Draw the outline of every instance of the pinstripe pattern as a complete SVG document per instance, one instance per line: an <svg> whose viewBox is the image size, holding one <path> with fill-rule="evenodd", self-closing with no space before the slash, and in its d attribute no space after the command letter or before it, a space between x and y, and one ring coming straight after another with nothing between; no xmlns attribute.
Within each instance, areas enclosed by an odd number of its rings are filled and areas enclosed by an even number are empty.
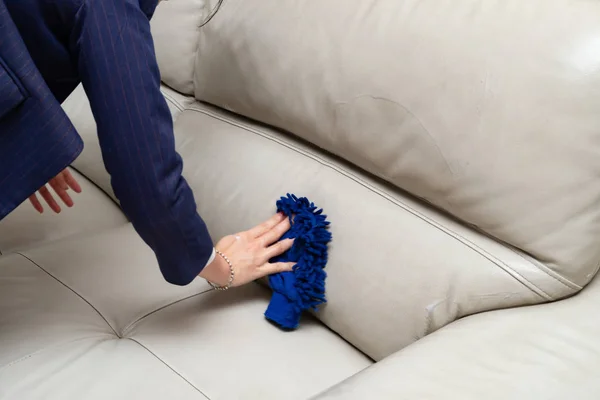
<svg viewBox="0 0 600 400"><path fill-rule="evenodd" d="M0 120L0 207L5 213L73 160L80 150L81 142L58 105L81 81L88 96L96 122L105 165L111 176L114 191L123 209L142 238L155 252L165 279L171 283L185 285L196 277L212 254L213 246L205 224L197 213L195 201L191 190L182 176L182 160L175 150L172 121L166 102L160 91L160 76L154 52L149 20L158 1L111 0L3 0L27 47L28 55L22 43L15 49L14 40L4 40L6 34L17 36L14 29L3 31L1 26L10 26L10 20L0 0L0 38L9 44L0 46L0 58L16 64L7 66L19 77L11 81L23 84L30 98ZM17 185L19 194L6 194L13 191ZM57 145L51 147L48 140Z"/></svg>
<svg viewBox="0 0 600 400"><path fill-rule="evenodd" d="M8 113L17 105L24 101L25 97L8 72L8 68L4 66L0 59L0 92L2 95L0 98L0 118L1 118Z"/></svg>

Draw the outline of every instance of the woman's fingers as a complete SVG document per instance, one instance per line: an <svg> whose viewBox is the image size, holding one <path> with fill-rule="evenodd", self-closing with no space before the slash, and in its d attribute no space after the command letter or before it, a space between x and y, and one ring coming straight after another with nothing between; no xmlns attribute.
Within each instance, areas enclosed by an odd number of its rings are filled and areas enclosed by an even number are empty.
<svg viewBox="0 0 600 400"><path fill-rule="evenodd" d="M41 195L49 206L54 212L58 213L62 212L60 207L53 197L51 193L46 186L45 186L40 189L39 190L40 195Z"/></svg>
<svg viewBox="0 0 600 400"><path fill-rule="evenodd" d="M282 213L278 213L273 216L266 221L247 231L248 237L255 238L261 236L279 224L285 217Z"/></svg>
<svg viewBox="0 0 600 400"><path fill-rule="evenodd" d="M67 184L63 176L62 177L62 173L60 173L60 174L50 180L49 182L53 187L56 186L61 188L65 190L69 189L68 188Z"/></svg>
<svg viewBox="0 0 600 400"><path fill-rule="evenodd" d="M70 188L77 193L81 193L82 190L81 187L77 181L72 175L68 169L65 169L62 174L62 176L64 180L68 186Z"/></svg>
<svg viewBox="0 0 600 400"><path fill-rule="evenodd" d="M66 169L59 174L49 182L50 185L55 192L67 207L72 207L74 204L74 202L70 195L66 192L71 189L77 193L81 193L81 187L72 175L68 169ZM60 207L54 202L58 208L56 209L51 205L55 212L60 212Z"/></svg>
<svg viewBox="0 0 600 400"><path fill-rule="evenodd" d="M291 227L289 219L287 217L284 219L271 229L258 238L261 240L261 244L265 247L270 245L274 243L280 239Z"/></svg>
<svg viewBox="0 0 600 400"><path fill-rule="evenodd" d="M294 242L294 239L285 239L274 244L265 249L263 254L263 258L265 262L269 260L282 254L291 248Z"/></svg>
<svg viewBox="0 0 600 400"><path fill-rule="evenodd" d="M81 193L81 187L67 168L55 177L48 182L49 185L64 203L69 207L73 207L74 203L71 197L67 192L70 188L77 193ZM46 185L45 185L37 191L53 211L57 213L61 213L61 208ZM43 206L35 193L28 198L33 206L39 213L43 213Z"/></svg>
<svg viewBox="0 0 600 400"><path fill-rule="evenodd" d="M259 275L254 279L259 279L266 276L278 273L292 271L296 263L290 262L280 262L276 263L267 263L257 270Z"/></svg>
<svg viewBox="0 0 600 400"><path fill-rule="evenodd" d="M259 225L247 231L224 237L216 244L216 248L228 257L236 270L233 286L240 286L257 279L280 272L292 271L295 263L291 262L268 263L270 259L279 256L289 250L294 245L294 239L281 239L290 228L290 221L284 214L278 213ZM209 272L215 269L222 260L218 258L199 275L207 278ZM222 268L223 282L230 276L224 273L229 273L228 268Z"/></svg>
<svg viewBox="0 0 600 400"><path fill-rule="evenodd" d="M50 181L50 185L58 196L63 202L63 203L69 207L72 207L74 203L70 196L67 192L68 186L63 177L59 175L60 177L55 178Z"/></svg>
<svg viewBox="0 0 600 400"><path fill-rule="evenodd" d="M39 212L41 215L43 212L43 207L38 198L37 199L37 195L35 193L29 197L29 199L31 203L35 210Z"/></svg>

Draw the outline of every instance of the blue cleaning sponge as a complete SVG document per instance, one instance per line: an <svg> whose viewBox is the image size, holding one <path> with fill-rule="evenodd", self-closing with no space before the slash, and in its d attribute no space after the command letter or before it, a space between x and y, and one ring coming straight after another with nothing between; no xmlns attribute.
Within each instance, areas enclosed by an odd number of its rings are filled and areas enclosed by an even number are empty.
<svg viewBox="0 0 600 400"><path fill-rule="evenodd" d="M330 223L326 220L326 215L306 198L299 198L290 194L276 202L278 212L282 212L290 219L291 228L281 239L295 238L292 248L281 255L271 260L271 262L296 262L293 272L285 272L272 275L268 279L273 292L269 306L265 312L266 318L285 330L292 330L298 327L302 312L310 309L315 311L318 305L326 302L325 293L325 282L326 274L324 270L328 257L328 244L331 240L332 236L327 228Z"/></svg>

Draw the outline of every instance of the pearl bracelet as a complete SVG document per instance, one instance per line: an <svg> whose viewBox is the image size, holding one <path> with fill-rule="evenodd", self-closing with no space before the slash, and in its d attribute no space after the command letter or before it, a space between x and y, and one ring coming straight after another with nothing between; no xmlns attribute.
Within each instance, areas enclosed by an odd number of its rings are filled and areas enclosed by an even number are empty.
<svg viewBox="0 0 600 400"><path fill-rule="evenodd" d="M222 291L228 290L231 286L233 282L234 278L234 269L232 264L228 257L226 256L218 250L215 249L215 252L225 260L229 266L230 272L230 274L228 283L224 286L218 286L207 280L207 281L215 290Z"/></svg>

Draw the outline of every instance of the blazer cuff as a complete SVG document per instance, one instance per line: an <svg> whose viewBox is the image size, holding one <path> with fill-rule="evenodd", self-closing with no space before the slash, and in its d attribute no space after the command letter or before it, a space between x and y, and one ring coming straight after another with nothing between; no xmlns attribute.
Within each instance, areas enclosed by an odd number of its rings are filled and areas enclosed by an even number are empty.
<svg viewBox="0 0 600 400"><path fill-rule="evenodd" d="M211 255L203 268L203 269L209 265L213 262L216 256L216 250L213 246L213 249Z"/></svg>

